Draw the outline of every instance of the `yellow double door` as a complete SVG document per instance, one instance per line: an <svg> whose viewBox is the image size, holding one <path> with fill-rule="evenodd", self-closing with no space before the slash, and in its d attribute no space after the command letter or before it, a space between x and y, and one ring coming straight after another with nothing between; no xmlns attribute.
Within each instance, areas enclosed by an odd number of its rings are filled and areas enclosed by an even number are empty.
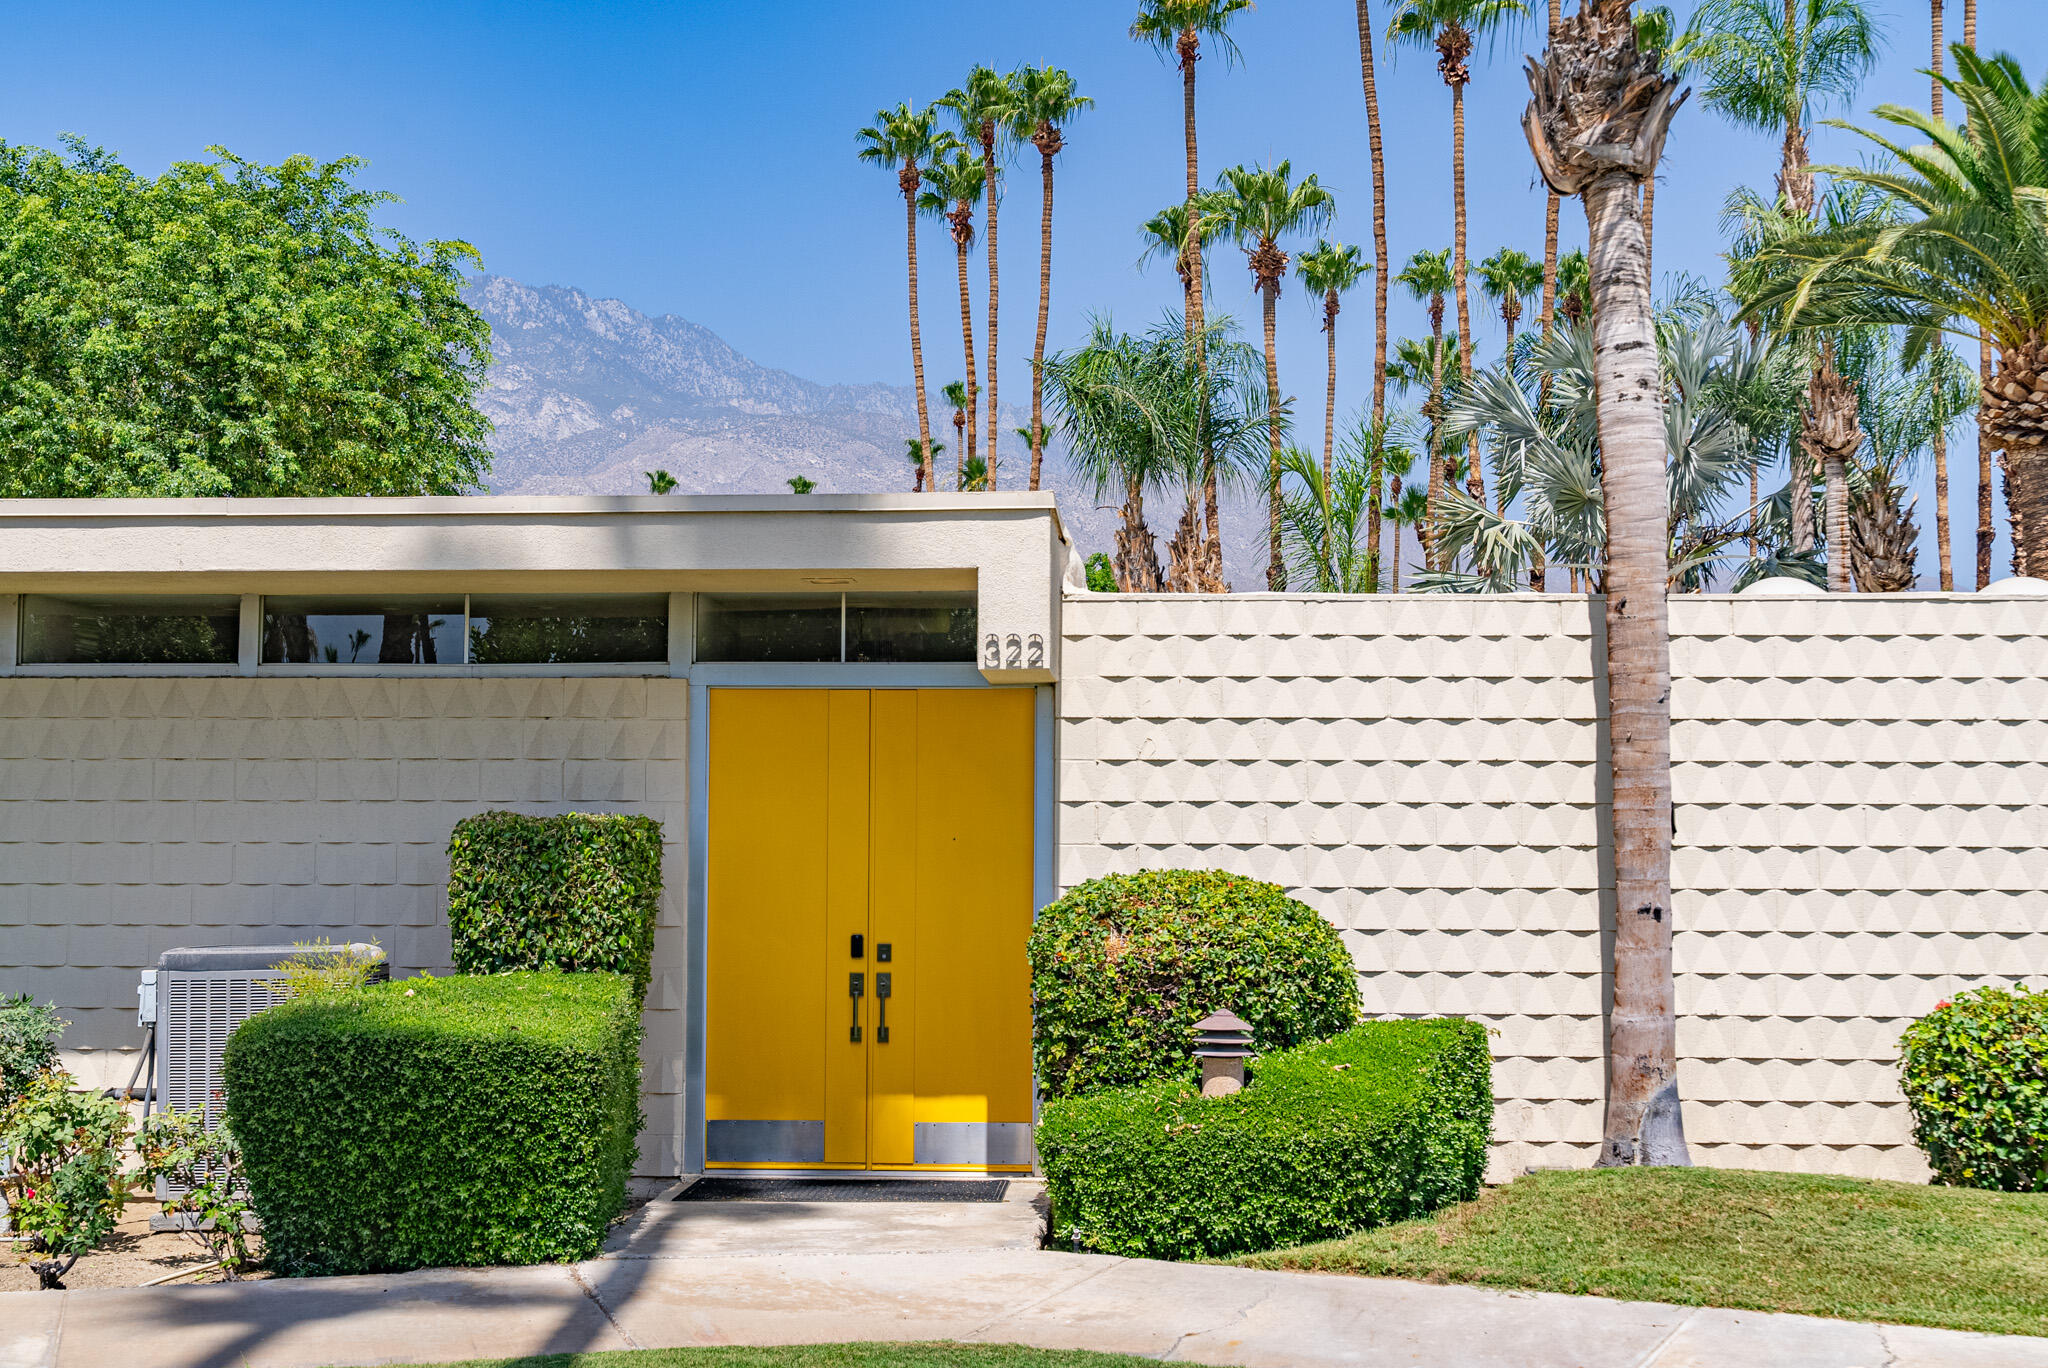
<svg viewBox="0 0 2048 1368"><path fill-rule="evenodd" d="M708 941L706 1020L706 1156L709 1167L1006 1169L1031 1163L1030 1000L1024 947L1032 919L1033 691L1026 689L713 689L709 692Z"/></svg>

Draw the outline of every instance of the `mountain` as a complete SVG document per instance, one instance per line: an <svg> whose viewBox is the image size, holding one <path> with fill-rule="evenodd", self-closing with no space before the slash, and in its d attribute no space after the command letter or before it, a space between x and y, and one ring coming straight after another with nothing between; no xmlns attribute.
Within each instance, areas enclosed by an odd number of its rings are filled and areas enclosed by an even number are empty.
<svg viewBox="0 0 2048 1368"><path fill-rule="evenodd" d="M646 470L667 469L683 493L781 493L792 475L805 475L826 492L909 492L913 480L905 442L916 435L914 391L884 384L826 385L756 363L699 324L671 315L649 317L616 300L597 299L567 286L534 287L503 277L485 275L463 292L492 325L494 360L479 406L494 423L492 492L509 494L646 493ZM1048 450L1044 485L1058 496L1062 520L1083 554L1111 548L1115 512L1102 508L1056 446ZM1263 584L1262 550L1250 522L1234 515L1226 536L1232 580L1241 585ZM1028 447L1010 432L1028 422L1028 412L1005 410L1000 484L1021 489L1028 476ZM954 455L949 408L933 406L934 437L948 448L938 459L942 481L950 477Z"/></svg>

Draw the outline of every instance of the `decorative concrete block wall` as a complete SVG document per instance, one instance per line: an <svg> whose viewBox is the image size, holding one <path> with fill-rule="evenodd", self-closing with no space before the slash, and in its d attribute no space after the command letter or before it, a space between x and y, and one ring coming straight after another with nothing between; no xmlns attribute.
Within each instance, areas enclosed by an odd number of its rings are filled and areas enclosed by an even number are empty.
<svg viewBox="0 0 2048 1368"><path fill-rule="evenodd" d="M1374 1013L1472 1015L1495 1030L1497 1177L1534 1164L1584 1164L1597 1145L1604 1085L1604 928L1609 926L1599 602L1570 598L1083 597L1067 600L1060 706L1060 881L1065 887L1102 872L1172 865L1224 867L1287 885L1343 929ZM1894 1073L1899 1031L1946 994L1979 983L2048 976L2048 602L1966 596L1797 600L1689 598L1674 602L1677 986L1687 1130L1703 1163L1924 1177Z"/></svg>
<svg viewBox="0 0 2048 1368"><path fill-rule="evenodd" d="M0 678L0 957L7 989L55 1000L71 1024L64 1037L68 1064L92 1084L125 1084L143 1037L135 1022L138 973L171 946L379 938L397 974L450 971L445 901L447 836L457 819L491 807L537 813L632 810L661 819L670 842L644 1045L642 1171L675 1172L681 1126L685 680L630 678L13 678Z"/></svg>

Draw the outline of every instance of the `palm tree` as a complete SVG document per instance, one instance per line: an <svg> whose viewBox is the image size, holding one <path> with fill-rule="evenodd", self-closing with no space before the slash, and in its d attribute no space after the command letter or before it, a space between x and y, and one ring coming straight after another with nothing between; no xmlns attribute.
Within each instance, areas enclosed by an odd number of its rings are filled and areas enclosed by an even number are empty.
<svg viewBox="0 0 2048 1368"><path fill-rule="evenodd" d="M961 472L966 461L975 458L964 453L971 453L975 431L968 419L976 407L973 395L965 381L955 380L947 383L942 389L942 399L953 408L953 424L956 436L956 489L960 483ZM967 349L970 359L972 354L971 344ZM972 373L971 359L968 367Z"/></svg>
<svg viewBox="0 0 2048 1368"><path fill-rule="evenodd" d="M978 387L969 276L969 255L974 239L973 211L986 183L984 163L965 147L950 140L923 174L927 187L917 201L922 212L947 220L955 248L965 370L965 402L955 404L956 463L975 460L975 424L963 421L977 409ZM965 446L956 444L964 428ZM950 385L945 396L952 401Z"/></svg>
<svg viewBox="0 0 2048 1368"><path fill-rule="evenodd" d="M1387 262L1385 171L1374 65L1372 29L1368 0L1356 0L1361 72L1367 118L1373 201L1373 263ZM1387 381L1389 272L1376 269L1374 279L1374 328L1375 350L1372 389L1372 422L1384 426ZM1368 514L1368 553L1376 566L1379 558L1381 509L1376 499Z"/></svg>
<svg viewBox="0 0 2048 1368"><path fill-rule="evenodd" d="M1954 592L1950 513L1950 497L1946 431L1938 429L1933 438L1933 451L1939 588L1944 592ZM1942 78L1944 63L1943 29L1945 0L1930 0L1931 24L1930 113L1937 122L1943 119L1943 93Z"/></svg>
<svg viewBox="0 0 2048 1368"><path fill-rule="evenodd" d="M1363 275L1372 271L1372 264L1362 260L1359 248L1322 240L1312 250L1302 254L1296 264L1296 272L1305 290L1322 296L1324 322L1328 351L1326 395L1326 426L1323 456L1323 478L1326 485L1332 479L1337 365L1336 326L1342 295L1354 286Z"/></svg>
<svg viewBox="0 0 2048 1368"><path fill-rule="evenodd" d="M1205 233L1202 229L1196 115L1196 66L1205 40L1230 63L1240 54L1227 29L1236 16L1253 7L1252 0L1139 0L1139 10L1129 29L1132 38L1174 58L1182 77L1186 223L1182 239L1189 265L1183 276L1188 292L1184 316L1187 339L1196 350L1198 364L1204 364L1207 331L1202 260ZM1207 460L1203 484L1206 576L1214 589L1221 587L1221 530L1215 459Z"/></svg>
<svg viewBox="0 0 2048 1368"><path fill-rule="evenodd" d="M1655 174L1672 116L1684 98L1638 46L1628 0L1582 0L1581 9L1552 33L1542 61L1528 65L1532 100L1523 122L1538 168L1559 195L1581 197L1587 214L1593 296L1593 344L1600 378L1596 410L1606 528L1606 661L1616 922L1602 1165L1689 1164L1679 1104L1672 966L1670 704L1666 435L1661 405L1642 402L1662 389L1640 215L1641 186Z"/></svg>
<svg viewBox="0 0 2048 1368"><path fill-rule="evenodd" d="M793 494L806 495L816 491L816 482L807 477L802 475L794 475L785 481Z"/></svg>
<svg viewBox="0 0 2048 1368"><path fill-rule="evenodd" d="M1370 446L1347 442L1343 460L1328 474L1310 453L1290 444L1282 456L1283 474L1295 481L1298 487L1286 496L1283 507L1290 564L1290 582L1303 592L1356 594L1376 591L1378 575L1363 541L1369 510L1377 505L1377 490L1370 477L1372 454Z"/></svg>
<svg viewBox="0 0 2048 1368"><path fill-rule="evenodd" d="M678 486L675 477L664 468L651 471L644 472L649 484L650 492L657 495L669 494Z"/></svg>
<svg viewBox="0 0 2048 1368"><path fill-rule="evenodd" d="M1451 266L1452 249L1416 252L1394 280L1406 287L1412 297L1428 306L1433 345L1431 360L1435 368L1429 379L1430 409L1441 408L1445 296L1457 285ZM1428 514L1419 530L1426 564L1435 568L1433 543L1437 509L1443 490L1441 446L1433 423L1428 454Z"/></svg>
<svg viewBox="0 0 2048 1368"><path fill-rule="evenodd" d="M1020 94L1009 77L983 65L971 69L965 85L950 92L937 103L952 113L964 138L979 146L984 176L986 250L988 277L988 397L986 445L987 489L995 489L997 477L999 295L997 213L1000 186L999 157L1007 157L1015 139Z"/></svg>
<svg viewBox="0 0 2048 1368"><path fill-rule="evenodd" d="M1516 328L1523 311L1523 301L1542 287L1544 279L1542 266L1524 253L1514 248L1503 248L1477 265L1476 272L1480 280L1482 294L1494 303L1504 323L1505 335L1504 351L1509 358L1513 357Z"/></svg>
<svg viewBox="0 0 2048 1368"><path fill-rule="evenodd" d="M1976 535L1976 588L1983 589L1990 582L1994 533L1991 467L1992 439L1980 415L1978 426L1977 530ZM1976 33L1977 0L1964 0L1963 46L1974 54L1977 50ZM1993 379L1993 347L1989 337L1981 337L1979 345L1980 383L1988 389Z"/></svg>
<svg viewBox="0 0 2048 1368"><path fill-rule="evenodd" d="M935 114L931 108L916 112L909 104L900 104L894 108L878 111L873 124L858 131L859 160L895 169L906 212L909 326L920 443L925 453L923 478L926 489L936 489L931 459L931 437L924 376L919 317L916 230L922 163L930 159L936 147Z"/></svg>
<svg viewBox="0 0 2048 1368"><path fill-rule="evenodd" d="M1467 378L1473 373L1470 343L1472 336L1467 286L1464 89L1472 77L1468 62L1477 39L1499 34L1517 25L1528 13L1524 0L1399 0L1387 35L1393 44L1436 49L1439 73L1452 94L1454 238L1453 274L1456 288L1458 334L1466 345L1460 356L1460 373Z"/></svg>
<svg viewBox="0 0 2048 1368"><path fill-rule="evenodd" d="M1277 246L1281 238L1321 229L1334 213L1334 197L1320 185L1313 172L1294 184L1288 160L1271 167L1232 166L1222 173L1218 188L1228 197L1218 210L1233 237L1242 245L1262 303L1267 380L1270 459L1268 474L1269 530L1268 589L1277 592L1286 588L1286 573L1281 542L1280 470L1284 411L1280 400L1276 342L1277 303L1289 256Z"/></svg>
<svg viewBox="0 0 2048 1368"><path fill-rule="evenodd" d="M927 487L927 476L931 472L932 462L925 457L928 448L933 460L945 450L944 443L927 443L915 438L904 439L908 456L914 472L913 492L924 492Z"/></svg>
<svg viewBox="0 0 2048 1368"><path fill-rule="evenodd" d="M1589 260L1584 250L1576 249L1559 260L1557 271L1557 288L1559 292L1559 306L1572 326L1577 327L1589 325L1592 313L1592 299Z"/></svg>
<svg viewBox="0 0 2048 1368"><path fill-rule="evenodd" d="M1952 49L1958 72L1943 85L1967 110L1967 126L1959 129L1920 111L1889 104L1877 106L1876 117L1921 135L1930 145L1907 146L1877 132L1850 127L1890 155L1893 164L1880 168L1825 167L1837 183L1868 188L1885 198L1881 210L1768 241L1759 257L1766 277L1751 306L1759 314L1781 309L1792 326L1823 329L1860 325L1906 326L1913 361L1941 331L1975 337L1998 350L1997 374L1982 389L1978 423L1993 447L2003 449L2016 574L2048 573L2048 366L2048 235L2041 230L2040 186L2048 183L2048 87L2032 89L2014 59L2002 55L1988 60L1960 46Z"/></svg>
<svg viewBox="0 0 2048 1368"><path fill-rule="evenodd" d="M1458 335L1450 333L1429 339L1398 339L1389 368L1389 386L1404 396L1418 389L1426 395L1418 411L1426 424L1423 450L1429 463L1425 487L1434 489L1438 498L1433 503L1425 492L1425 509L1437 511L1448 487L1456 483L1458 458L1444 449L1445 390L1442 377L1454 364L1458 349ZM1437 526L1432 514L1416 526L1426 568L1436 568Z"/></svg>
<svg viewBox="0 0 2048 1368"><path fill-rule="evenodd" d="M1426 516L1427 504L1423 491L1413 488L1401 491L1399 478L1395 476L1389 502L1381 514L1393 527L1393 542L1390 563L1390 591L1396 593L1401 592L1400 529L1404 526L1420 528ZM1388 465L1390 473L1395 469L1390 451ZM1413 453L1407 453L1409 461L1413 460Z"/></svg>
<svg viewBox="0 0 2048 1368"><path fill-rule="evenodd" d="M1560 198L1554 189L1546 185L1546 223L1543 267L1545 272L1540 314L1543 339L1547 342L1553 330L1558 282L1558 258L1560 215ZM1548 0L1546 38L1556 31L1561 21L1561 0Z"/></svg>
<svg viewBox="0 0 2048 1368"><path fill-rule="evenodd" d="M1055 157L1065 148L1064 128L1074 115L1094 104L1091 98L1080 95L1071 74L1060 68L1023 66L1010 79L1017 96L1012 131L1017 140L1029 140L1041 155L1042 199L1040 229L1039 297L1032 367L1031 426L1026 430L1031 451L1030 490L1040 488L1043 453L1043 368L1049 314Z"/></svg>
<svg viewBox="0 0 2048 1368"><path fill-rule="evenodd" d="M1675 15L1669 6L1660 4L1644 8L1634 16L1639 48L1658 56L1666 73L1674 77L1682 77L1690 60L1691 53L1679 43L1681 34ZM1643 183L1642 210L1646 268L1651 269L1651 280L1655 279L1653 270L1655 177Z"/></svg>

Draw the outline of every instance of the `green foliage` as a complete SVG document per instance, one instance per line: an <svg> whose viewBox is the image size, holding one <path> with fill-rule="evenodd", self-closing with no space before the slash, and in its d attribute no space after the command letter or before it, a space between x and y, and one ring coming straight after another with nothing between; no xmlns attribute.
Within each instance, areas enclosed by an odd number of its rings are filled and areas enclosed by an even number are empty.
<svg viewBox="0 0 2048 1368"><path fill-rule="evenodd" d="M53 1004L39 1007L27 993L16 996L0 996L0 1108L4 1108L35 1079L55 1066L57 1057L56 1040L66 1022L57 1015Z"/></svg>
<svg viewBox="0 0 2048 1368"><path fill-rule="evenodd" d="M2017 985L2010 989L1986 987L1959 994L1907 1028L1902 1041L1902 1086L1915 1119L1914 1136L1940 1183L2017 1192L2048 1193L2048 993Z"/></svg>
<svg viewBox="0 0 2048 1368"><path fill-rule="evenodd" d="M569 814L542 818L494 810L458 822L451 836L448 900L454 966L464 974L491 974L517 969L599 970L627 974L638 997L647 992L655 922L662 885L662 830L657 820L639 815Z"/></svg>
<svg viewBox="0 0 2048 1368"><path fill-rule="evenodd" d="M1036 1136L1049 1188L1052 1240L1077 1249L1136 1257L1193 1258L1257 1251L1334 1236L1417 1215L1478 1194L1494 1109L1485 1029L1462 1019L1370 1021L1333 1039L1258 1058L1244 1092L1208 1099L1176 1079L1046 1103Z"/></svg>
<svg viewBox="0 0 2048 1368"><path fill-rule="evenodd" d="M293 158L269 168L214 149L215 161L175 163L153 180L74 139L64 155L28 146L0 145L0 496L450 494L479 486L489 465L488 422L472 403L490 361L488 324L458 294L476 252L464 242L414 243L376 224L374 215L392 197L353 185L360 161Z"/></svg>
<svg viewBox="0 0 2048 1368"><path fill-rule="evenodd" d="M1114 593L1119 591L1109 556L1101 551L1089 555L1085 563L1086 588L1091 592L1104 593Z"/></svg>
<svg viewBox="0 0 2048 1368"><path fill-rule="evenodd" d="M314 942L294 942L294 955L272 967L274 987L285 996L300 997L347 992L367 985L376 966L383 962L382 958L352 944L333 944L324 937Z"/></svg>
<svg viewBox="0 0 2048 1368"><path fill-rule="evenodd" d="M292 1274L369 1272L426 1266L528 1263L591 1257L622 1207L638 1129L639 1012L632 986L622 975L522 973L394 981L343 995L286 1001L249 1019L231 1036L224 1059L228 1126L243 1142L252 1201L262 1221L272 1266Z"/></svg>
<svg viewBox="0 0 2048 1368"><path fill-rule="evenodd" d="M157 1112L145 1118L136 1130L135 1147L140 1163L139 1180L152 1188L160 1181L185 1189L182 1195L161 1203L166 1217L183 1218L180 1232L219 1265L224 1280L233 1281L254 1260L251 1233L244 1219L254 1210L248 1199L241 1147L225 1124L207 1130L203 1110Z"/></svg>
<svg viewBox="0 0 2048 1368"><path fill-rule="evenodd" d="M76 1081L67 1071L48 1070L29 1082L0 1113L0 1152L9 1162L0 1185L15 1231L29 1237L30 1253L26 1258L46 1290L62 1288L62 1278L79 1257L99 1244L116 1226L128 1193L119 1168L129 1125L119 1103L95 1093L72 1090Z"/></svg>
<svg viewBox="0 0 2048 1368"><path fill-rule="evenodd" d="M1167 1077L1194 1078L1190 1030L1201 1017L1226 1006L1252 1025L1256 1049L1265 1052L1331 1036L1357 1022L1361 1004L1353 965L1335 929L1311 908L1291 899L1277 886L1218 871L1167 870L1108 876L1082 884L1038 914L1028 946L1033 985L1035 1069L1047 1096L1061 1097Z"/></svg>

